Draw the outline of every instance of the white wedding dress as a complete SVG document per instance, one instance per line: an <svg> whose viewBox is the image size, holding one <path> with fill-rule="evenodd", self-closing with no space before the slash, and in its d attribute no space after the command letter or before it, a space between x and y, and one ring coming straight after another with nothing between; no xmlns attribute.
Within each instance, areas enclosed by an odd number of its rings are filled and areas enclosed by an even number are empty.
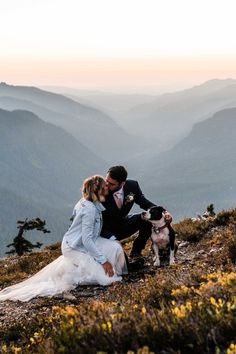
<svg viewBox="0 0 236 354"><path fill-rule="evenodd" d="M80 285L98 284L103 285L109 285L114 282L123 280L122 279L121 275L127 273L127 268L124 253L122 247L118 242L99 237L96 241L96 245L105 256L109 262L113 265L114 272L114 276L110 277L106 275L102 265L95 261L93 257L89 254L78 250L74 250L67 246L63 240L62 245L62 255L31 277L17 284L8 287L0 291L0 301L13 300L28 301L34 297L53 296L73 289Z"/></svg>

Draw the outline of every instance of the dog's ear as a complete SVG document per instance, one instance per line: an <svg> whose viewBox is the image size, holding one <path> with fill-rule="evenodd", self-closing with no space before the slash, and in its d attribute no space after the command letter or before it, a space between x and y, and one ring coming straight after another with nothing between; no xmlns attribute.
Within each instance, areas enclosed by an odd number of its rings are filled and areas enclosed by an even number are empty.
<svg viewBox="0 0 236 354"><path fill-rule="evenodd" d="M161 206L158 206L158 210L162 211L160 212L165 212L167 210L165 209Z"/></svg>
<svg viewBox="0 0 236 354"><path fill-rule="evenodd" d="M148 210L149 212L158 207L156 206L151 206Z"/></svg>

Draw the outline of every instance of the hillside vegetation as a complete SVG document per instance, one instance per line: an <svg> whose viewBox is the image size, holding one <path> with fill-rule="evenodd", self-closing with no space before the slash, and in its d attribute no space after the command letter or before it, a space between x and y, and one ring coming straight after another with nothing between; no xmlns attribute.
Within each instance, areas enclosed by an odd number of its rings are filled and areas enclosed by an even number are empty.
<svg viewBox="0 0 236 354"><path fill-rule="evenodd" d="M7 302L0 304L1 322L0 336L2 353L137 353L221 353L234 354L236 349L236 208L220 212L214 219L193 222L189 219L184 220L174 226L178 234L178 249L175 266L170 267L164 266L158 269L154 269L149 243L145 250L145 268L135 273L131 273L125 277L122 283L118 283L106 288L98 286L81 286L72 292L77 300L70 301L59 297L34 299L28 303ZM34 273L60 255L60 245L58 244L47 248L43 251L19 257L9 257L0 263L0 286L4 287L10 284L16 283ZM125 244L126 252L129 253L131 244Z"/></svg>

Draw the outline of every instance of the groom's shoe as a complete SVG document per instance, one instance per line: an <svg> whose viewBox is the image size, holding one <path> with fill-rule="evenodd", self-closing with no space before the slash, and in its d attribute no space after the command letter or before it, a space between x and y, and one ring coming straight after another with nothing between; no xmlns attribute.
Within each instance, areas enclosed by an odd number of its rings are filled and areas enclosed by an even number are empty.
<svg viewBox="0 0 236 354"><path fill-rule="evenodd" d="M137 271L143 268L144 266L144 262L145 264L144 256L143 258L140 254L136 254L131 256L129 261L128 264L128 271L132 272L133 271Z"/></svg>
<svg viewBox="0 0 236 354"><path fill-rule="evenodd" d="M142 257L141 253L135 252L131 252L129 257L132 259L136 259Z"/></svg>

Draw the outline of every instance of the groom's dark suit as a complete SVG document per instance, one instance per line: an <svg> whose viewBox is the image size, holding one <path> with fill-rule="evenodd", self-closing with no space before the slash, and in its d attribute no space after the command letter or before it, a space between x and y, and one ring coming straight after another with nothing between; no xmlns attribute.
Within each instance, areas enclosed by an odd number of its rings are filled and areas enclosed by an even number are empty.
<svg viewBox="0 0 236 354"><path fill-rule="evenodd" d="M120 210L117 206L112 192L106 197L106 201L102 203L106 209L103 213L103 226L101 236L108 238L114 235L119 240L123 239L130 236L139 230L139 235L135 240L133 244L132 254L140 254L146 243L151 233L151 223L144 221L141 217L141 213L128 215L134 203L135 203L145 210L149 209L150 207L155 205L153 203L146 199L141 190L137 181L128 179L125 183L123 190L124 194L123 205Z"/></svg>

